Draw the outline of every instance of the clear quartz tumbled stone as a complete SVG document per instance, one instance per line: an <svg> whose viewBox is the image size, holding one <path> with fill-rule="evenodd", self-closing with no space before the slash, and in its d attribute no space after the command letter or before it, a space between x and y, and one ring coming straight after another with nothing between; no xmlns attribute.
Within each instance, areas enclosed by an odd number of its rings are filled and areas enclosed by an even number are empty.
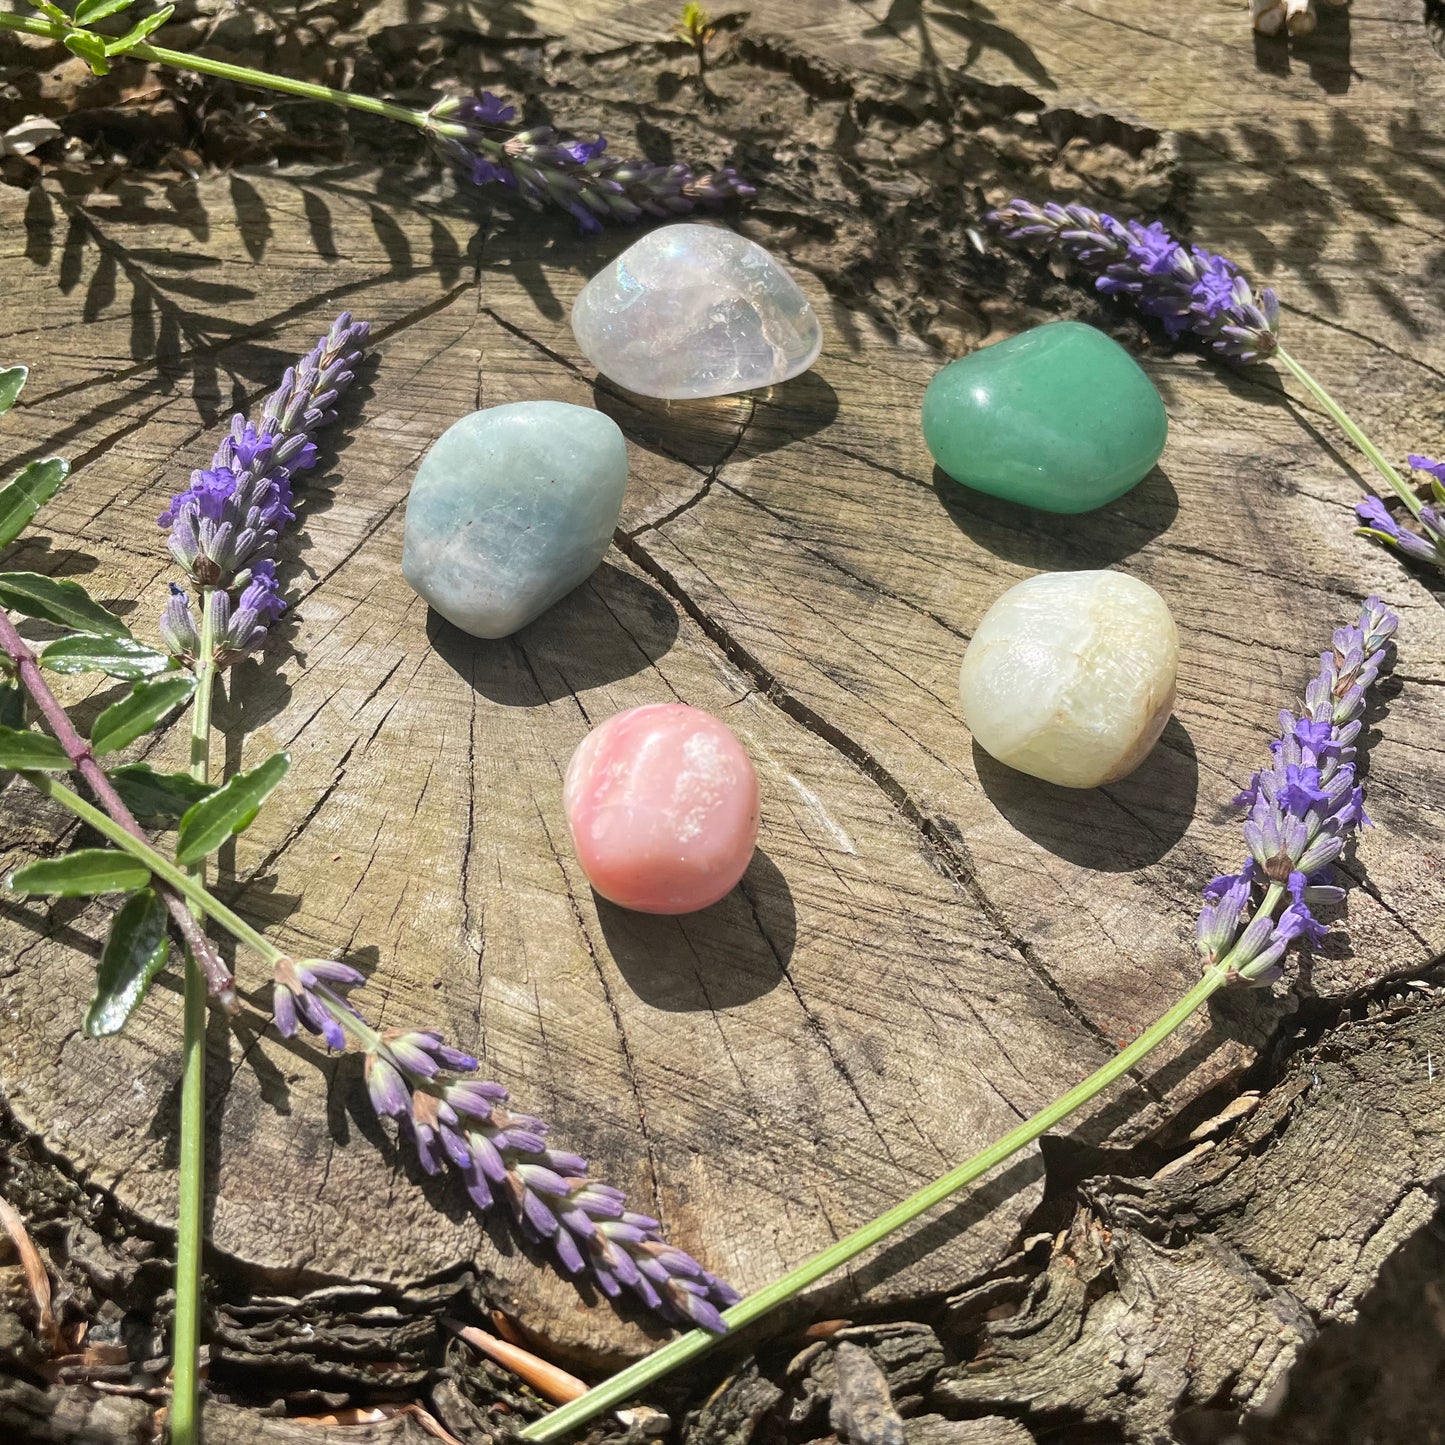
<svg viewBox="0 0 1445 1445"><path fill-rule="evenodd" d="M779 383L808 370L820 353L823 331L812 308L793 278L771 254L750 240L715 226L679 222L646 234L587 283L572 306L572 328L582 352L607 378L636 394L664 399L693 399L727 395Z"/></svg>
<svg viewBox="0 0 1445 1445"><path fill-rule="evenodd" d="M1178 632L1163 598L1144 582L1113 570L1045 573L1013 586L993 603L972 637L960 671L960 694L965 720L977 743L997 761L1051 783L1087 789L1121 778L1138 766L1155 744L1173 709L1178 654Z"/></svg>

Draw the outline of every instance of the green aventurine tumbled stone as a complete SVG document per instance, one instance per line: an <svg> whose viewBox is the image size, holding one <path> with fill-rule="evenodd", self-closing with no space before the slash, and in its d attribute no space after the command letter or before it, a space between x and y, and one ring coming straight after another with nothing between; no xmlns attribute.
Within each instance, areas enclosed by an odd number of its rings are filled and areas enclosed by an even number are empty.
<svg viewBox="0 0 1445 1445"><path fill-rule="evenodd" d="M957 359L935 375L926 390L921 411L924 440L941 470L966 487L1054 513L1084 513L1116 499L1140 481L1156 463L1165 445L1168 418L1157 390L1130 355L1103 332L1078 322L1049 323Z"/></svg>

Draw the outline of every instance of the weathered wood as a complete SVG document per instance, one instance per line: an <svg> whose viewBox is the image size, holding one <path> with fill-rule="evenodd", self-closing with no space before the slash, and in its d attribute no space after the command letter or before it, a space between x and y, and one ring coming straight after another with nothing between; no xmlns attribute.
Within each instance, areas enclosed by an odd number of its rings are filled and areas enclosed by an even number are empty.
<svg viewBox="0 0 1445 1445"><path fill-rule="evenodd" d="M557 83L556 117L718 160L731 150L767 182L739 228L792 258L824 316L828 344L814 372L759 398L666 406L620 395L581 362L565 318L575 292L630 236L579 241L562 220L477 210L449 190L372 164L103 184L73 174L0 194L0 270L11 290L0 346L35 369L23 405L5 419L5 457L66 451L77 471L18 564L84 575L98 597L132 599L144 635L170 573L153 519L232 409L254 399L342 304L378 323L378 349L289 546L295 607L281 648L237 670L220 715L229 767L288 746L293 774L224 863L227 893L286 946L374 965L366 1006L385 1021L438 1024L701 1257L745 1289L760 1285L1034 1110L1159 1014L1195 974L1190 938L1199 884L1242 854L1225 808L1309 674L1310 656L1370 590L1402 611L1399 680L1371 738L1371 815L1343 930L1300 986L1331 1001L1428 964L1445 938L1436 757L1445 749L1445 622L1429 585L1350 534L1354 462L1270 367L1229 376L1021 259L980 256L968 238L986 201L1054 192L1169 214L1282 290L1287 339L1393 454L1439 447L1439 149L1418 118L1440 105L1445 77L1407 0L1353 6L1356 73L1327 111L1305 70L1257 76L1242 7L1167 7L1142 30L1114 0L1085 9L1021 0L1002 21L968 7L761 3L725 34L705 108L655 6L511 7L498 84ZM477 1272L489 1296L584 1363L638 1351L653 1328L594 1307L496 1222L479 1229L454 1189L420 1179L368 1118L355 1067L246 1025L212 1031L215 1257L278 1292L349 1279L397 1296L419 1281ZM514 640L481 645L432 620L398 575L402 509L416 460L444 425L475 406L541 395L601 406L629 435L634 476L615 551L592 581ZM973 748L955 707L955 672L970 629L998 591L1041 567L1118 566L1151 582L1172 604L1186 647L1176 721L1137 775L1084 797L1011 776ZM916 427L921 388L945 355L1058 313L1099 321L1139 347L1171 410L1171 439L1159 470L1105 512L1074 519L1024 515L937 479ZM764 787L763 852L739 892L704 916L673 921L631 917L593 899L566 845L559 776L588 725L623 707L678 697L724 714L756 756ZM147 1224L173 1220L177 997L158 991L124 1038L95 1044L77 1036L100 911L4 904L0 1087L27 1125ZM827 1312L910 1301L980 1276L1004 1257L1041 1193L1034 1155L814 1297ZM1295 1005L1227 999L1072 1130L1082 1143L1129 1146L1243 1072ZM1334 1298L1357 1299L1382 1255L1365 1254L1345 1280L1298 1235L1297 1316L1268 1366L1278 1375ZM383 55L420 45L427 85L459 72L423 35L467 36L473 17L386 3L359 24ZM0 867L61 844L65 823L10 787ZM1176 1302L1184 1327L1210 1329L1208 1273ZM1109 1416L1140 1440L1165 1416L1152 1404ZM1132 1338L1152 1340L1149 1306L1116 1302ZM1345 1199L1313 1208L1319 1240L1338 1236ZM1339 77L1339 29L1323 35L1319 74ZM1259 1399L1264 1367L1233 1398Z"/></svg>
<svg viewBox="0 0 1445 1445"><path fill-rule="evenodd" d="M1430 1299L1439 1268L1414 1282L1412 1311L1386 1327L1409 1288L1377 1301L1370 1293L1383 1263L1399 1248L1428 1267L1441 1253L1430 1186L1445 1169L1445 1134L1432 1058L1445 1043L1445 1011L1438 986L1341 1027L1292 1058L1250 1117L1223 1127L1209 1156L1167 1180L1103 1175L1086 1186L1086 1200L1057 1233L1030 1242L1045 1264L1032 1279L1013 1262L986 1288L955 1296L933 1322L851 1329L799 1353L784 1369L740 1371L686 1426L687 1445L746 1445L753 1440L825 1438L827 1398L842 1399L842 1350L866 1349L889 1383L911 1445L931 1445L985 1417L1007 1423L1018 1439L1124 1440L1166 1445L1181 1439L1227 1438L1241 1406L1268 1406L1239 1438L1262 1441L1428 1440L1437 1430L1429 1388L1407 1388L1437 1365L1443 1336ZM1411 1339L1408 1347L1381 1337L1386 1330Z"/></svg>

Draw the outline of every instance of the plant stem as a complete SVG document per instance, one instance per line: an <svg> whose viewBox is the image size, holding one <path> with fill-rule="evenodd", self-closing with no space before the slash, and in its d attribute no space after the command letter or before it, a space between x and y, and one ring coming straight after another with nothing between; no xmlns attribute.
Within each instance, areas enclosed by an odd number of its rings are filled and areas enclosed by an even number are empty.
<svg viewBox="0 0 1445 1445"><path fill-rule="evenodd" d="M98 829L117 842L148 844L145 834L94 757L88 741L81 736L44 679L38 660L20 635L8 613L0 607L0 648L11 660L23 686L76 769L106 811L97 815L109 825ZM172 885L159 890L184 940L203 968L210 992L229 1013L237 1008L233 978L205 936L191 911L186 908L172 879L164 879ZM31 782L49 795L55 796L36 779L41 775L26 775Z"/></svg>
<svg viewBox="0 0 1445 1445"><path fill-rule="evenodd" d="M1090 1076L979 1153L890 1210L818 1254L773 1283L723 1312L730 1330L749 1324L877 1243L1000 1164L1095 1097L1159 1046L1229 979L1230 957L1209 967L1198 983L1153 1025ZM537 1442L552 1441L614 1405L620 1404L680 1365L704 1353L722 1337L702 1330L691 1330L520 1432L520 1439ZM1272 912L1284 890L1276 884L1266 894L1258 913Z"/></svg>
<svg viewBox="0 0 1445 1445"><path fill-rule="evenodd" d="M1282 348L1277 348L1274 355L1306 388L1335 422L1356 445L1414 515L1418 517L1423 504L1414 491L1353 420L1343 410L1324 387L1294 358Z"/></svg>
<svg viewBox="0 0 1445 1445"><path fill-rule="evenodd" d="M143 838L137 839L51 774L23 773L27 781L39 791L79 817L124 851L143 862L162 883L172 888L223 929L262 957L272 966L286 957L285 953L267 940L173 861L155 849Z"/></svg>
<svg viewBox="0 0 1445 1445"><path fill-rule="evenodd" d="M205 1178L205 1042L207 1015L204 981L194 956L188 950L185 961L183 1058L181 1098L175 1316L172 1348L173 1382L170 1421L171 1445L197 1445L200 1438L199 1393L199 1361ZM213 589L202 589L199 665L191 716L191 776L199 782L208 783L212 708L216 675ZM190 867L190 874L204 887L205 858Z"/></svg>
<svg viewBox="0 0 1445 1445"><path fill-rule="evenodd" d="M423 130L434 129L441 133L464 133L464 128L435 123L425 112L339 89L297 80L281 75L138 42L126 54L137 58L222 79L360 111L393 120ZM43 18L0 13L0 28L63 42L67 33L67 27Z"/></svg>

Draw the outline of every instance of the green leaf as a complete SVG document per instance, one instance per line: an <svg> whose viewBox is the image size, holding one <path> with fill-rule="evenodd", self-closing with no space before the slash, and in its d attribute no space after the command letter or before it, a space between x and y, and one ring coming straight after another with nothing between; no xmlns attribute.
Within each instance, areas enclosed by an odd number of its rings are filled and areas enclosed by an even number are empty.
<svg viewBox="0 0 1445 1445"><path fill-rule="evenodd" d="M176 861L183 866L189 866L203 859L253 820L265 799L284 777L289 768L289 756L285 752L275 754L249 771L236 774L212 795L191 807L181 819L176 848Z"/></svg>
<svg viewBox="0 0 1445 1445"><path fill-rule="evenodd" d="M90 736L91 750L99 757L124 747L155 727L164 716L191 696L195 688L195 678L186 672L141 682L124 698L102 711L92 726Z"/></svg>
<svg viewBox="0 0 1445 1445"><path fill-rule="evenodd" d="M168 5L159 11L144 18L122 37L106 44L106 56L113 56L129 52L132 48L146 39L168 21L174 13L175 5Z"/></svg>
<svg viewBox="0 0 1445 1445"><path fill-rule="evenodd" d="M145 763L132 763L116 768L109 773L110 780L130 811L144 821L155 823L174 823L193 805L216 791L215 786L192 778L188 773L167 774L158 772Z"/></svg>
<svg viewBox="0 0 1445 1445"><path fill-rule="evenodd" d="M16 681L0 678L0 727L12 730L23 730L25 726L25 694L23 688Z"/></svg>
<svg viewBox="0 0 1445 1445"><path fill-rule="evenodd" d="M28 368L21 364L0 369L0 415L9 410L14 404L28 377Z"/></svg>
<svg viewBox="0 0 1445 1445"><path fill-rule="evenodd" d="M76 24L83 26L89 26L98 20L120 12L130 7L134 0L80 0L75 8L74 17Z"/></svg>
<svg viewBox="0 0 1445 1445"><path fill-rule="evenodd" d="M84 1033L90 1038L119 1033L167 962L166 908L156 893L148 888L134 894L114 917L98 967L96 991L84 1017Z"/></svg>
<svg viewBox="0 0 1445 1445"><path fill-rule="evenodd" d="M37 861L15 871L9 878L10 889L23 894L40 894L69 897L115 892L129 892L146 886L150 880L150 873L143 863L118 850L97 848L78 850L60 858Z"/></svg>
<svg viewBox="0 0 1445 1445"><path fill-rule="evenodd" d="M7 545L21 533L45 502L58 491L69 472L69 462L52 456L29 464L16 479L0 491L0 546Z"/></svg>
<svg viewBox="0 0 1445 1445"><path fill-rule="evenodd" d="M88 633L76 633L56 640L45 646L40 655L41 665L56 673L69 674L97 671L123 680L140 680L171 669L172 663L168 656L129 637L113 637Z"/></svg>
<svg viewBox="0 0 1445 1445"><path fill-rule="evenodd" d="M113 636L129 636L129 629L113 614L93 601L82 587L74 582L26 572L0 572L0 605L23 614L70 628Z"/></svg>
<svg viewBox="0 0 1445 1445"><path fill-rule="evenodd" d="M65 26L70 23L70 16L50 0L30 0L32 7L38 9L50 19Z"/></svg>
<svg viewBox="0 0 1445 1445"><path fill-rule="evenodd" d="M64 750L56 740L38 731L0 725L0 770L68 771L72 765Z"/></svg>
<svg viewBox="0 0 1445 1445"><path fill-rule="evenodd" d="M86 61L93 74L101 77L109 73L109 67L105 53L105 42L102 37L83 31L72 31L65 35L63 42L66 48Z"/></svg>

